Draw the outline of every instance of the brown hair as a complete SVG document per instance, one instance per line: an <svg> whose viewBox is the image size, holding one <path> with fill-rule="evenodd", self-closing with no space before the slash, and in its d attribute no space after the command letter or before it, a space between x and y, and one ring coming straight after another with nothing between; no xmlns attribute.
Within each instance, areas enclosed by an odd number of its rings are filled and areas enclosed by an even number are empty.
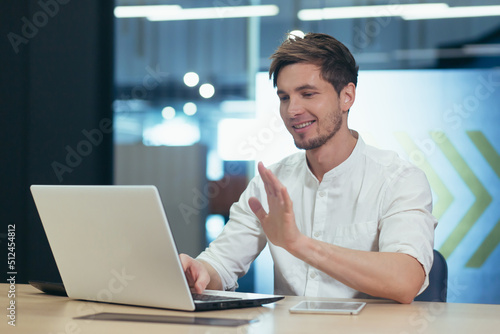
<svg viewBox="0 0 500 334"><path fill-rule="evenodd" d="M292 35L288 35L288 37L271 56L272 62L269 71L269 78L272 78L274 87L277 87L277 80L280 70L285 66L297 63L308 63L317 64L321 69L321 75L323 79L331 83L338 95L346 85L351 82L357 85L358 68L354 58L346 46L331 36L325 34L315 33L308 33L303 38Z"/></svg>

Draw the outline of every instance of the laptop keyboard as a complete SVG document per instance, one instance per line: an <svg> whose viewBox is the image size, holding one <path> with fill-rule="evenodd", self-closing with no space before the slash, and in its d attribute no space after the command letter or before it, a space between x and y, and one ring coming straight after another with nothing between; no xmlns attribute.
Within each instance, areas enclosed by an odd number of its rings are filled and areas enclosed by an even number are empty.
<svg viewBox="0 0 500 334"><path fill-rule="evenodd" d="M233 297L229 297L216 295L203 294L199 294L193 293L192 295L194 300L197 301L214 301L233 300L238 300L242 298Z"/></svg>

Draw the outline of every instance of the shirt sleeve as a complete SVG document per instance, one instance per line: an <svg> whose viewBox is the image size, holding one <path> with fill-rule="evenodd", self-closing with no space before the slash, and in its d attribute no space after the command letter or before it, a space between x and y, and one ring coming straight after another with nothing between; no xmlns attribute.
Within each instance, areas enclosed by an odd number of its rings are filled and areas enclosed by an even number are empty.
<svg viewBox="0 0 500 334"><path fill-rule="evenodd" d="M253 196L258 198L263 201L261 194L262 192L259 186L260 177L255 177L240 197L239 201L232 205L230 211L230 218L220 235L210 244L208 248L197 257L198 260L202 260L210 264L217 271L220 276L224 290L235 290L238 286L237 282L238 278L246 274L251 264L264 248L267 242L267 239L257 218L251 210L248 204L248 199Z"/></svg>
<svg viewBox="0 0 500 334"><path fill-rule="evenodd" d="M432 196L429 184L425 175L421 170L415 167L406 167L388 182L384 197L382 210L383 214L380 220L380 227L379 250L383 252L394 252L407 254L415 258L423 266L426 276L425 281L419 292L423 292L429 283L428 276L433 263L434 231L437 225L437 221L431 213L432 209Z"/></svg>

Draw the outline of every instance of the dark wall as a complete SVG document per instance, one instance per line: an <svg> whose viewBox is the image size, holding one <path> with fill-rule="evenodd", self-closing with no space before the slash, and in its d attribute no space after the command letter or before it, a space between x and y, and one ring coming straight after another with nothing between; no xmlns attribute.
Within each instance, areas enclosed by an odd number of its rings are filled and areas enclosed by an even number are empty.
<svg viewBox="0 0 500 334"><path fill-rule="evenodd" d="M112 184L112 99L113 75L113 1L107 0L2 0L0 4L0 59L1 63L0 82L0 179L0 274L6 278L14 276L18 284L32 279L45 280L60 280L59 276L28 187L33 184ZM9 253L15 252L14 267L8 268Z"/></svg>

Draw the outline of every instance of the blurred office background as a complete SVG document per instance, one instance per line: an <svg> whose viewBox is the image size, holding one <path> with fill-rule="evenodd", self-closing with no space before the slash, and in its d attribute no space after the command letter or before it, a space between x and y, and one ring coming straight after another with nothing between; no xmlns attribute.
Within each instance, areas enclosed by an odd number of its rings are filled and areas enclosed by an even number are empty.
<svg viewBox="0 0 500 334"><path fill-rule="evenodd" d="M155 184L159 188L179 250L195 256L215 238L228 218L229 208L255 173L255 161L270 164L296 150L279 118L277 97L267 75L271 54L289 33L321 32L331 34L349 47L360 66L357 100L350 113L350 125L371 145L394 150L426 172L434 194L434 213L439 220L435 245L447 258L450 271L448 297L449 302L500 303L499 270L500 252L500 136L497 130L500 120L500 4L495 0L431 1L384 1L228 0L206 1L130 0L77 2L44 0L22 2L8 1L2 4L2 68L2 106L7 100L2 135L2 217L6 217L0 239L4 253L8 224L16 224L19 245L20 280L59 278L27 187L34 183L71 184ZM272 292L272 263L265 251L239 285L243 291Z"/></svg>

